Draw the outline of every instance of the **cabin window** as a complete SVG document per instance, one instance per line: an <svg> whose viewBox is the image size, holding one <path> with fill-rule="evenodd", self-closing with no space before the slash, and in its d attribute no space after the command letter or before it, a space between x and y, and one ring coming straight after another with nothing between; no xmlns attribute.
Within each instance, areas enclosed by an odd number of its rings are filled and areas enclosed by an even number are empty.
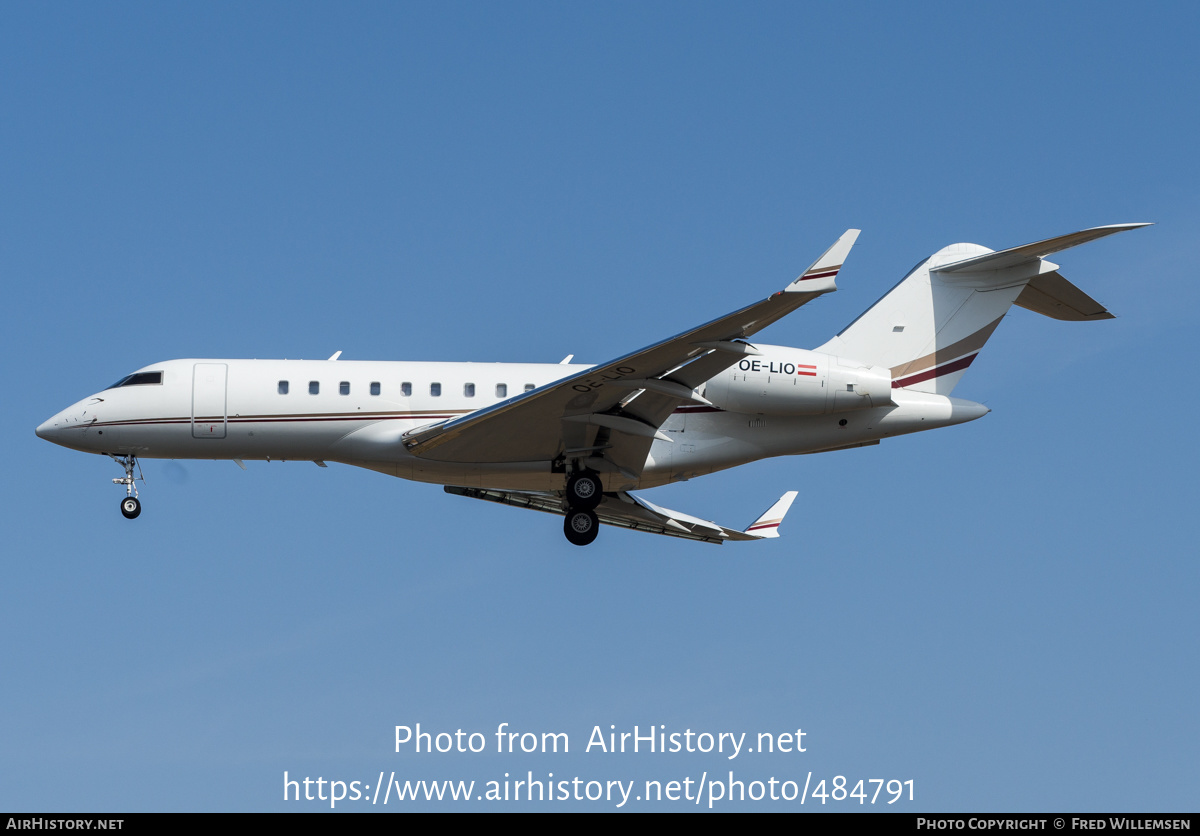
<svg viewBox="0 0 1200 836"><path fill-rule="evenodd" d="M407 397L412 395L412 386L411 382L401 382L401 395Z"/></svg>
<svg viewBox="0 0 1200 836"><path fill-rule="evenodd" d="M369 387L370 395L375 396L380 395L381 391L381 386L380 382L371 382Z"/></svg>
<svg viewBox="0 0 1200 836"><path fill-rule="evenodd" d="M289 382L286 380L279 380L278 383L278 394L283 395L288 394L289 390Z"/></svg>
<svg viewBox="0 0 1200 836"><path fill-rule="evenodd" d="M534 390L536 388L534 384L530 383L526 383L524 386L524 391L527 392Z"/></svg>
<svg viewBox="0 0 1200 836"><path fill-rule="evenodd" d="M475 397L475 383L464 383L463 393L465 397Z"/></svg>
<svg viewBox="0 0 1200 836"><path fill-rule="evenodd" d="M350 395L350 383L347 381L342 381L339 385L339 393L342 395Z"/></svg>
<svg viewBox="0 0 1200 836"><path fill-rule="evenodd" d="M501 383L496 384L495 391L496 397L501 398L507 398L507 384Z"/></svg>
<svg viewBox="0 0 1200 836"><path fill-rule="evenodd" d="M430 384L430 396L437 397L441 396L441 382L435 382Z"/></svg>
<svg viewBox="0 0 1200 836"><path fill-rule="evenodd" d="M310 381L309 383L308 390L310 395L315 395L319 394L319 387L320 385L318 381Z"/></svg>

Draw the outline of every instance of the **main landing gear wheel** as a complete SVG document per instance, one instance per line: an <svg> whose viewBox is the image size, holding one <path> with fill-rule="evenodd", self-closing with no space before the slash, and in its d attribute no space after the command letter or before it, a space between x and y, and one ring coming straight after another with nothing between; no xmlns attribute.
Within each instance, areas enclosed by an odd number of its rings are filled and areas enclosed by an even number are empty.
<svg viewBox="0 0 1200 836"><path fill-rule="evenodd" d="M566 498L568 505L575 509L590 511L599 505L603 497L603 487L600 477L592 471L580 471L570 476L566 485Z"/></svg>
<svg viewBox="0 0 1200 836"><path fill-rule="evenodd" d="M128 519L133 519L139 516L141 510L140 501L135 497L130 496L121 500L120 506L122 515Z"/></svg>
<svg viewBox="0 0 1200 836"><path fill-rule="evenodd" d="M597 538L600 523L595 513L588 509L571 508L566 513L564 525L564 533L569 542L578 546L587 546Z"/></svg>

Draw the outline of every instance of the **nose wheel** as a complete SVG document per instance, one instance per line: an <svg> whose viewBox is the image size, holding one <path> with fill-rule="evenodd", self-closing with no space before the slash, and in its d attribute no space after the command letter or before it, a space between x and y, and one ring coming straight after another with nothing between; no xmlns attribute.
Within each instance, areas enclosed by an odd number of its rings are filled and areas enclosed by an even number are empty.
<svg viewBox="0 0 1200 836"><path fill-rule="evenodd" d="M112 459L123 467L125 471L125 476L121 478L114 478L112 483L126 486L127 497L121 500L120 509L123 516L127 519L135 519L141 514L141 507L138 495L134 473L136 467L140 481L145 481L136 457L132 454L123 456L108 454Z"/></svg>

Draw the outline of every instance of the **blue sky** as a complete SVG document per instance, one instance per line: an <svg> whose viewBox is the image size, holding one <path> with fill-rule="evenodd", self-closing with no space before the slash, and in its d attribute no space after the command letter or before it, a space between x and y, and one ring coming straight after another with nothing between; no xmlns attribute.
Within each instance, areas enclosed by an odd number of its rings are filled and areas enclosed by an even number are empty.
<svg viewBox="0 0 1200 836"><path fill-rule="evenodd" d="M0 12L0 257L8 476L0 503L7 548L0 611L0 808L36 810L326 810L327 804L282 802L282 773L374 784L381 770L408 779L568 778L667 781L734 770L738 779L912 778L911 811L1194 811L1197 807L1197 570L1193 360L1197 206L1196 9L1188 4L426 4L79 4L7 4ZM848 226L865 230L833 293L764 332L764 341L813 348L845 325L921 258L959 240L1000 249L1100 224L1142 221L1157 224L1061 254L1062 272L1119 315L1111 323L1064 324L1014 310L954 393L993 408L983 420L862 450L764 462L648 493L652 502L744 526L786 489L801 492L777 542L716 547L608 529L586 550L566 545L557 518L446 496L440 489L334 465L146 461L142 518L121 519L113 463L41 442L32 429L61 408L145 364L177 357L281 357L548 362L601 362L751 302L787 284ZM604 755L582 751L593 726L756 733L805 729L808 752L789 755ZM569 755L394 754L395 724L436 730L568 732ZM555 809L611 809L609 802L561 802Z"/></svg>

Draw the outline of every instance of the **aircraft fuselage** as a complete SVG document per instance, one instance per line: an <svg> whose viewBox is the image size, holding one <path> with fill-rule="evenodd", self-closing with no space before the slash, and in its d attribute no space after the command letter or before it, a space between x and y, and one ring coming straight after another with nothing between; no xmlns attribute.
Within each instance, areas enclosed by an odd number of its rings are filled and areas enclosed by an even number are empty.
<svg viewBox="0 0 1200 836"><path fill-rule="evenodd" d="M585 365L421 362L183 359L146 366L120 384L82 400L42 423L36 434L60 445L87 452L154 458L341 462L417 481L469 487L547 491L561 489L563 477L550 461L503 462L503 441L498 439L496 461L452 462L411 455L402 443L404 432L490 406L589 368ZM982 416L988 409L968 401L920 392L892 391L890 404L856 397L853 404L824 402L820 389L833 388L833 375L806 370L838 366L836 358L789 348L762 346L763 356L728 369L701 388L713 405L682 405L659 428L669 440L654 440L641 476L634 482L619 474L601 474L608 489L646 488L691 478L771 456L800 454L872 444L885 437L960 423ZM790 414L778 391L811 387L794 408L810 414ZM749 412L725 407L759 404L763 411Z"/></svg>

